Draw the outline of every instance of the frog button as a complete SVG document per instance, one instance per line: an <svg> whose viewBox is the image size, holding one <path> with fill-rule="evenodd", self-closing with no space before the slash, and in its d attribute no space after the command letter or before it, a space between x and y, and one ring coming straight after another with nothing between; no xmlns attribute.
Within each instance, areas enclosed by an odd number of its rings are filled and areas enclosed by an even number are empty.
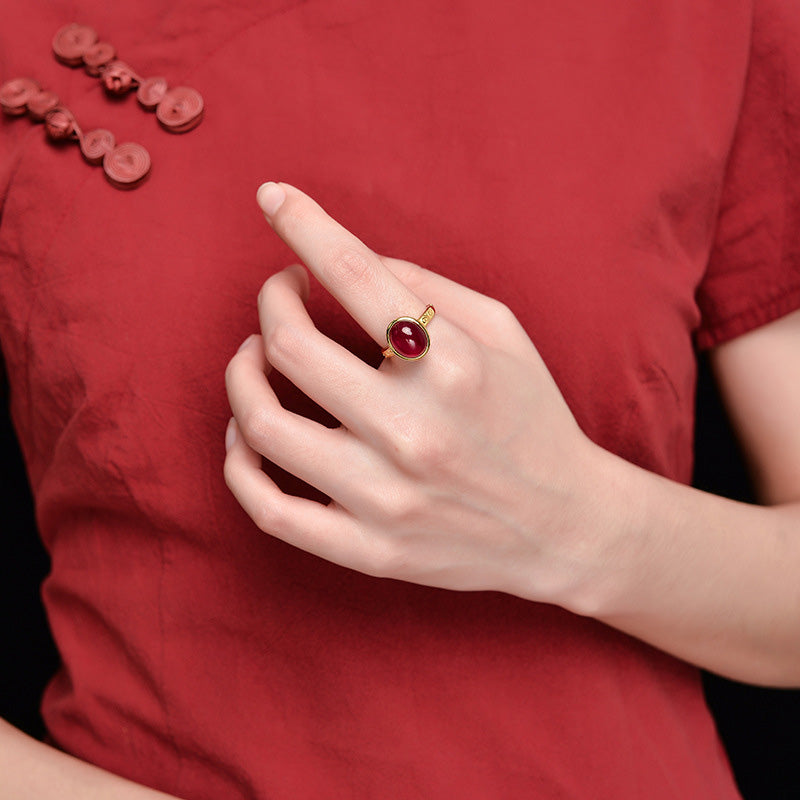
<svg viewBox="0 0 800 800"><path fill-rule="evenodd" d="M44 120L46 132L49 137L55 141L65 141L79 136L79 130L76 119L66 107L58 106L46 113Z"/></svg>
<svg viewBox="0 0 800 800"><path fill-rule="evenodd" d="M155 111L158 104L162 101L168 90L168 85L166 79L162 77L153 77L144 80L140 85L137 91L137 99L144 109L151 111Z"/></svg>
<svg viewBox="0 0 800 800"><path fill-rule="evenodd" d="M82 62L84 54L98 40L98 35L91 27L75 23L71 23L61 28L55 35L52 44L55 56L60 61L70 66L79 66Z"/></svg>
<svg viewBox="0 0 800 800"><path fill-rule="evenodd" d="M107 42L97 42L89 47L83 55L82 59L84 64L85 71L90 75L97 78L101 73L104 67L116 58L116 51L113 45Z"/></svg>
<svg viewBox="0 0 800 800"><path fill-rule="evenodd" d="M98 165L102 163L106 155L114 150L115 146L115 137L108 129L95 129L87 133L81 138L80 143L81 152L87 162L93 165Z"/></svg>
<svg viewBox="0 0 800 800"><path fill-rule="evenodd" d="M144 147L136 143L128 142L116 147L103 158L103 168L106 176L111 184L120 189L129 189L138 186L148 175L151 164L149 153Z"/></svg>
<svg viewBox="0 0 800 800"><path fill-rule="evenodd" d="M0 88L0 105L4 113L13 116L20 116L25 114L28 110L27 104L28 100L40 92L41 88L37 82L28 78L15 78L4 83Z"/></svg>
<svg viewBox="0 0 800 800"><path fill-rule="evenodd" d="M138 85L138 80L136 74L129 65L119 60L116 60L106 64L101 73L101 79L103 86L107 93L114 95L123 95Z"/></svg>
<svg viewBox="0 0 800 800"><path fill-rule="evenodd" d="M54 92L47 90L37 91L28 101L27 105L31 118L35 121L40 122L44 120L47 113L55 108L59 105L59 98Z"/></svg>
<svg viewBox="0 0 800 800"><path fill-rule="evenodd" d="M157 118L164 128L173 133L183 133L191 130L202 121L204 106L202 96L194 89L187 87L176 87L167 91L156 110Z"/></svg>

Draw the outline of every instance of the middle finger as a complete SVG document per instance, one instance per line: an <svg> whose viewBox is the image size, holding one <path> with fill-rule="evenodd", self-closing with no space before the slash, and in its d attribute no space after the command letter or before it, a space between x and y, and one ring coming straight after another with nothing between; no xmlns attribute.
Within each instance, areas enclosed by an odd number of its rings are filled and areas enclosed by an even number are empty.
<svg viewBox="0 0 800 800"><path fill-rule="evenodd" d="M362 438L371 439L389 410L391 392L385 376L365 363L349 351L320 332L315 326L303 302L307 275L301 265L295 265L273 275L264 285L259 296L258 308L266 355L271 365L287 378L306 395L331 414L347 428Z"/></svg>

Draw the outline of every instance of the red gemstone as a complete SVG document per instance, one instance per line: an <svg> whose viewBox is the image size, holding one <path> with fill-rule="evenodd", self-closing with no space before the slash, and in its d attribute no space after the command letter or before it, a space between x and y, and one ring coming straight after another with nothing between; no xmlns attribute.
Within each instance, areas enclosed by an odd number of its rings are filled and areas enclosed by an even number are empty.
<svg viewBox="0 0 800 800"><path fill-rule="evenodd" d="M416 320L408 318L402 318L393 322L389 329L387 337L390 345L397 355L407 359L417 359L426 353L429 346L429 337L424 327Z"/></svg>

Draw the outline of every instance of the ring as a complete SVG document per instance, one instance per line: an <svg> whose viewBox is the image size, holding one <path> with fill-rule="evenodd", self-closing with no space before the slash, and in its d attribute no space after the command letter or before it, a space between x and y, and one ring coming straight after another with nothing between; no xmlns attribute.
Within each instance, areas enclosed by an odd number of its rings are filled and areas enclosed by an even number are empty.
<svg viewBox="0 0 800 800"><path fill-rule="evenodd" d="M383 357L389 357L395 355L404 360L416 360L421 358L428 352L430 345L430 338L426 327L435 314L435 308L429 304L418 319L410 317L402 317L394 319L387 328L387 341L389 346L383 350Z"/></svg>

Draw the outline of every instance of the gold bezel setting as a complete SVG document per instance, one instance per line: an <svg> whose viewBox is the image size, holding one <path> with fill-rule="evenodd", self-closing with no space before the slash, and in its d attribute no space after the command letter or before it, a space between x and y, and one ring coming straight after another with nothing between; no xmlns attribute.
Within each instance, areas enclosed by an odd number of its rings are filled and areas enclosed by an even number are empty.
<svg viewBox="0 0 800 800"><path fill-rule="evenodd" d="M427 353L430 348L430 336L427 331L426 327L435 314L435 308L429 305L418 319L408 316L399 317L391 321L387 327L386 335L388 346L383 352L384 357L396 356L402 360L411 361L420 359ZM425 344L423 349L418 353L414 355L409 355L398 350L392 342L392 338L391 333L393 328L400 323L411 323L417 331L421 331L425 338Z"/></svg>

